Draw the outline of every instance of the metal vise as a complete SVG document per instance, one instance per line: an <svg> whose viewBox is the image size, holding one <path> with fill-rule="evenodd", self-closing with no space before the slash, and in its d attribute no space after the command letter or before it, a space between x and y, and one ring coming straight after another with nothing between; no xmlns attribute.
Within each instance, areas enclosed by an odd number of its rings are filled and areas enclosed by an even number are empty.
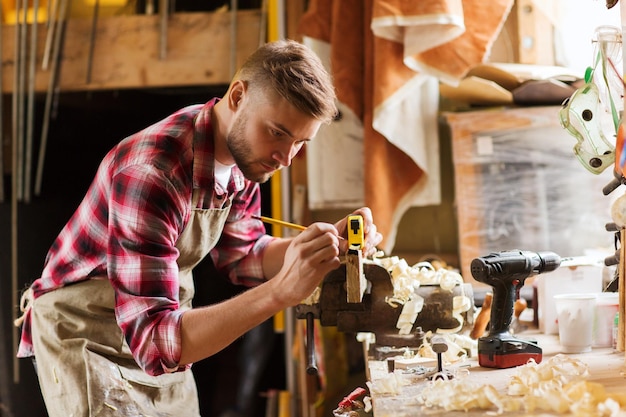
<svg viewBox="0 0 626 417"><path fill-rule="evenodd" d="M323 280L318 301L312 304L300 304L295 307L296 318L309 320L307 324L311 329L312 318L317 318L322 326L336 326L340 332L370 332L375 334L377 345L400 347L419 347L423 341L423 332L432 331L439 329L454 329L459 327L459 322L453 315L453 300L455 296L464 295L470 298L473 306L473 292L470 284L457 285L452 291L442 290L439 285L424 285L417 289L417 294L424 298L424 307L415 320L411 333L401 336L396 326L402 310L402 306L394 307L386 301L395 294L391 276L385 268L377 264L363 263L363 272L369 284L360 302L354 303L347 302L346 280L346 265L342 264L339 268L329 273ZM468 311L463 318L465 326L473 324L473 311Z"/></svg>

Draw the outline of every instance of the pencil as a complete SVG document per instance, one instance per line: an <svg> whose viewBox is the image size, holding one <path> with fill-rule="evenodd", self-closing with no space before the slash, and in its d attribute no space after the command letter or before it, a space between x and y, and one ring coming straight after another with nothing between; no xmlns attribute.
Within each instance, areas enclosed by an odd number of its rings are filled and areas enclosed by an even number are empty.
<svg viewBox="0 0 626 417"><path fill-rule="evenodd" d="M260 220L266 223L271 224L278 225L302 231L306 229L306 227L301 225L284 221L263 216L254 216L253 214L252 218Z"/></svg>

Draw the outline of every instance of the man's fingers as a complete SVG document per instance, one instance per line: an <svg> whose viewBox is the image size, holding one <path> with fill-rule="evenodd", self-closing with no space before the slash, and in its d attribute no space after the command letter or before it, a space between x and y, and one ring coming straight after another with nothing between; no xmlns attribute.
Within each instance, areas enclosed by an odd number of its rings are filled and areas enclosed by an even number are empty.
<svg viewBox="0 0 626 417"><path fill-rule="evenodd" d="M302 232L296 239L301 246L301 257L305 259L311 259L315 262L323 262L331 260L339 256L339 242L340 238L336 235L337 231L332 225L321 223L315 223Z"/></svg>

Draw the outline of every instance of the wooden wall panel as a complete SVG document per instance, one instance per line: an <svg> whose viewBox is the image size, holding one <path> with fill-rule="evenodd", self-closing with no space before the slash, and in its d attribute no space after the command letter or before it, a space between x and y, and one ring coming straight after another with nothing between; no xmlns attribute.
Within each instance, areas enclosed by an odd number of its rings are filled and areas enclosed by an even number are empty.
<svg viewBox="0 0 626 417"><path fill-rule="evenodd" d="M159 15L127 15L101 18L98 22L91 77L91 82L87 83L88 60L91 19L71 19L67 21L65 41L60 68L60 87L62 91L98 90L132 88L175 87L181 86L229 84L231 76L231 53L236 53L237 66L259 46L261 23L261 12L255 9L238 11L236 51L231 50L230 13L213 12L175 13L170 16L167 29L167 53L164 59L159 59ZM2 88L4 93L12 92L14 87L15 41L15 25L3 25L2 30ZM45 24L38 24L37 59L35 88L37 92L47 91L52 64L44 71L42 67L47 32Z"/></svg>

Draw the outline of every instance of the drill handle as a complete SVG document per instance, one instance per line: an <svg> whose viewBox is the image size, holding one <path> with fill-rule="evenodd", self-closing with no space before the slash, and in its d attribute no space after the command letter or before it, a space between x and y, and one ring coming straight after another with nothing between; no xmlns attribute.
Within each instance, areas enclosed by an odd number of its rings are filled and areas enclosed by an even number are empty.
<svg viewBox="0 0 626 417"><path fill-rule="evenodd" d="M508 333L511 325L515 302L519 293L519 289L524 285L524 279L520 279L515 283L508 284L504 281L495 281L492 283L493 289L493 296L490 319L489 332L489 336L495 336L504 333Z"/></svg>

